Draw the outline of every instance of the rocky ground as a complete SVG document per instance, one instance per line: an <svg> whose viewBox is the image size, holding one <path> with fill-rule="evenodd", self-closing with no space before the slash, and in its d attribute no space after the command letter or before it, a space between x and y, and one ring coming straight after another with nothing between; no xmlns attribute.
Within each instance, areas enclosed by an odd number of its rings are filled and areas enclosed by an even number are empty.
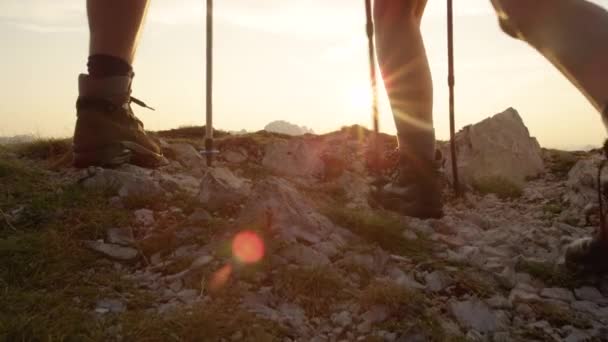
<svg viewBox="0 0 608 342"><path fill-rule="evenodd" d="M569 241L591 235L597 222L593 209L596 154L541 150L543 171L521 183L497 177L472 182L464 198L452 198L446 185L446 215L442 219L418 220L377 208L367 200L375 175L393 173L393 138L381 137L380 160L370 165L369 135L355 127L322 136L289 137L265 132L218 139L221 152L213 168L207 167L197 151L203 142L176 131L164 135L163 147L172 164L154 171L127 165L117 169L90 168L81 171L65 167L59 157L67 149L65 141L51 141L0 148L0 313L0 340L242 341L608 341L608 277L570 272L563 267L563 248Z"/></svg>

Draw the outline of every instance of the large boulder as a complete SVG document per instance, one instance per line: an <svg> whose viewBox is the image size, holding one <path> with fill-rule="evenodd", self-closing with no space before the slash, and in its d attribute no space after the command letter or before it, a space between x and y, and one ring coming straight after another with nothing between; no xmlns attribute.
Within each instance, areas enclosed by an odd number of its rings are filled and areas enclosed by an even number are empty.
<svg viewBox="0 0 608 342"><path fill-rule="evenodd" d="M273 173L278 175L296 177L322 177L324 170L324 164L321 158L322 152L322 146L317 143L303 139L294 138L286 140L278 140L267 145L262 163L264 167Z"/></svg>
<svg viewBox="0 0 608 342"><path fill-rule="evenodd" d="M247 198L251 189L251 185L249 180L237 176L228 169L221 167L210 168L205 174L201 182L200 189L198 196L199 202L204 205L207 210L218 210L228 206L233 205Z"/></svg>
<svg viewBox="0 0 608 342"><path fill-rule="evenodd" d="M256 184L249 199L245 205L237 224L240 227L247 227L265 230L277 235L280 239L288 244L295 243L303 243L311 245L321 242L329 236L332 232L337 230L329 219L317 212L315 206L292 185L285 180L278 178L270 178Z"/></svg>
<svg viewBox="0 0 608 342"><path fill-rule="evenodd" d="M603 158L601 154L593 154L588 157L576 163L568 174L567 186L569 191L564 196L572 208L578 210L582 209L589 205L598 205L597 181L598 171ZM605 169L601 180L604 185L608 183L608 175Z"/></svg>
<svg viewBox="0 0 608 342"><path fill-rule="evenodd" d="M521 186L527 178L538 176L544 169L540 145L536 139L532 137L517 111L512 107L503 112L473 125L467 126L460 131L456 136L458 168L460 180L463 185L470 186L477 182L493 178L501 178ZM451 157L448 144L442 149L446 158L446 169L448 177L452 180Z"/></svg>

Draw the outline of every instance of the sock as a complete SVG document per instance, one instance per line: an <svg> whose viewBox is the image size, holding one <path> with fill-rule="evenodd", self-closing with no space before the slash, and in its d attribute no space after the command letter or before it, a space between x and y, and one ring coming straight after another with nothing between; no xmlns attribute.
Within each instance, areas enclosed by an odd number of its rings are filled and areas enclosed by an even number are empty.
<svg viewBox="0 0 608 342"><path fill-rule="evenodd" d="M103 78L117 76L129 76L133 74L132 66L127 62L120 58L112 56L99 54L89 56L87 66L89 75L95 78Z"/></svg>

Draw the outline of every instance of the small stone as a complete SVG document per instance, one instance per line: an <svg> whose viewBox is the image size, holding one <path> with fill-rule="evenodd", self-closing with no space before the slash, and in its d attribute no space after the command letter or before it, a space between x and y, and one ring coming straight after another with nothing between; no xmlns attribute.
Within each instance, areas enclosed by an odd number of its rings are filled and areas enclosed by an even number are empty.
<svg viewBox="0 0 608 342"><path fill-rule="evenodd" d="M105 255L113 259L125 261L129 261L134 259L138 257L138 252L135 248L125 247L113 244L109 244L97 241L83 241L84 245L90 249Z"/></svg>
<svg viewBox="0 0 608 342"><path fill-rule="evenodd" d="M109 205L114 208L121 209L125 208L121 198L118 196L114 196L109 199Z"/></svg>
<svg viewBox="0 0 608 342"><path fill-rule="evenodd" d="M315 250L310 247L298 244L294 244L296 245L289 246L283 249L280 255L284 257L288 260L298 265L315 266L323 266L331 264L329 258L325 255Z"/></svg>
<svg viewBox="0 0 608 342"><path fill-rule="evenodd" d="M343 311L338 314L333 316L332 318L332 322L342 327L346 327L352 324L352 319L351 314L347 311Z"/></svg>
<svg viewBox="0 0 608 342"><path fill-rule="evenodd" d="M325 255L329 258L332 258L338 255L339 251L334 242L330 241L324 241L314 245L313 248Z"/></svg>
<svg viewBox="0 0 608 342"><path fill-rule="evenodd" d="M247 156L239 152L233 151L227 151L223 153L223 155L224 159L230 163L238 164L243 162L247 160Z"/></svg>
<svg viewBox="0 0 608 342"><path fill-rule="evenodd" d="M244 335L242 331L238 331L232 335L231 338L232 341L239 341L243 339L244 337Z"/></svg>
<svg viewBox="0 0 608 342"><path fill-rule="evenodd" d="M504 296L500 295L496 295L487 300L487 304L491 307L495 309L504 309L511 308L511 306L509 302Z"/></svg>
<svg viewBox="0 0 608 342"><path fill-rule="evenodd" d="M388 310L385 306L377 305L375 306L374 306L364 313L361 316L364 321L368 321L371 323L379 323L385 321L389 316L389 314Z"/></svg>
<svg viewBox="0 0 608 342"><path fill-rule="evenodd" d="M95 311L102 314L107 313L121 313L126 311L126 305L119 300L113 299L102 299L97 302Z"/></svg>
<svg viewBox="0 0 608 342"><path fill-rule="evenodd" d="M398 268L392 268L389 272L389 276L391 277L392 281L399 285L403 286L409 289L415 289L419 290L427 288L415 280L415 279Z"/></svg>
<svg viewBox="0 0 608 342"><path fill-rule="evenodd" d="M187 222L192 225L205 224L212 220L212 216L205 210L200 208L196 210L188 217Z"/></svg>
<svg viewBox="0 0 608 342"><path fill-rule="evenodd" d="M135 221L140 225L145 227L149 227L153 225L154 225L155 221L154 216L154 212L148 209L139 209L134 212L135 217Z"/></svg>
<svg viewBox="0 0 608 342"><path fill-rule="evenodd" d="M512 305L516 303L522 302L526 303L527 302L531 302L540 301L540 297L537 294L530 292L526 289L518 288L514 288L510 293L509 297L509 301Z"/></svg>
<svg viewBox="0 0 608 342"><path fill-rule="evenodd" d="M450 305L450 309L453 315L462 327L474 329L481 332L493 332L497 330L498 324L496 315L485 303L478 299L475 298L470 300L458 302L452 302Z"/></svg>
<svg viewBox="0 0 608 342"><path fill-rule="evenodd" d="M161 263L162 262L161 253L159 252L154 254L150 257L150 260L149 260L152 265L157 265Z"/></svg>
<svg viewBox="0 0 608 342"><path fill-rule="evenodd" d="M179 143L175 144L168 145L169 154L171 155L185 167L195 167L201 165L202 158L200 154L192 145L185 143Z"/></svg>
<svg viewBox="0 0 608 342"><path fill-rule="evenodd" d="M587 287L582 287L574 290L576 297L580 300L590 301L594 302L603 303L606 301L606 298L601 294L597 288L593 287L585 286Z"/></svg>
<svg viewBox="0 0 608 342"><path fill-rule="evenodd" d="M601 308L593 302L587 301L576 301L571 304L573 310L585 312L599 318L604 318L608 317L608 308Z"/></svg>
<svg viewBox="0 0 608 342"><path fill-rule="evenodd" d="M369 321L364 321L357 326L357 331L360 333L364 333L362 334L368 333L371 331L371 327L372 323Z"/></svg>
<svg viewBox="0 0 608 342"><path fill-rule="evenodd" d="M425 276L425 281L428 289L433 292L439 292L451 285L452 279L442 271L435 271Z"/></svg>
<svg viewBox="0 0 608 342"><path fill-rule="evenodd" d="M571 302L575 300L574 296L570 290L563 288L546 288L542 290L541 289L540 295L543 297L552 299L561 300L567 302Z"/></svg>
<svg viewBox="0 0 608 342"><path fill-rule="evenodd" d="M199 295L199 291L197 291L193 289L185 289L176 294L182 301L186 302L190 302L195 300Z"/></svg>
<svg viewBox="0 0 608 342"><path fill-rule="evenodd" d="M206 255L202 255L193 261L190 267L192 269L196 269L204 266L209 264L214 259L212 256Z"/></svg>
<svg viewBox="0 0 608 342"><path fill-rule="evenodd" d="M183 286L182 280L180 279L176 279L176 280L172 282L169 286L169 287L172 291L177 293L178 292L182 290Z"/></svg>
<svg viewBox="0 0 608 342"><path fill-rule="evenodd" d="M418 235L413 231L408 229L409 230L404 230L401 236L407 240L409 240L413 241L418 239Z"/></svg>
<svg viewBox="0 0 608 342"><path fill-rule="evenodd" d="M111 228L106 231L106 240L108 243L120 245L125 246L131 246L134 242L132 238L131 233L129 230L121 228Z"/></svg>

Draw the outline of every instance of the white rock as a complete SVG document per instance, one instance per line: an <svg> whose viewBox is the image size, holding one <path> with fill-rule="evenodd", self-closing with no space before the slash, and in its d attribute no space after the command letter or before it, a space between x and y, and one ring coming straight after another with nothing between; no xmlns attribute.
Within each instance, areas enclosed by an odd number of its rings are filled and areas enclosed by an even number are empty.
<svg viewBox="0 0 608 342"><path fill-rule="evenodd" d="M501 177L517 184L523 184L526 178L536 176L543 172L544 168L541 148L536 139L531 137L521 118L515 109L510 108L503 112L471 126L467 126L457 134L456 139L458 154L457 158L460 178L464 184L471 185L476 181L486 179L490 177ZM447 145L443 154L446 158L446 165L451 165L451 155L448 151L449 147ZM451 179L451 168L447 168L448 175Z"/></svg>
<svg viewBox="0 0 608 342"><path fill-rule="evenodd" d="M155 223L154 213L152 210L146 209L139 209L134 212L135 220L138 224L145 227L149 227L154 225Z"/></svg>
<svg viewBox="0 0 608 342"><path fill-rule="evenodd" d="M201 204L205 205L205 208L209 210L216 210L224 207L227 205L234 204L244 199L249 195L251 188L250 182L233 174L228 168L210 168L204 175L200 185L200 191L198 197Z"/></svg>
<svg viewBox="0 0 608 342"><path fill-rule="evenodd" d="M326 255L322 254L315 250L310 247L298 244L286 247L281 253L281 256L298 265L309 266L325 266L330 264L330 260Z"/></svg>
<svg viewBox="0 0 608 342"><path fill-rule="evenodd" d="M574 296L570 290L563 288L546 288L542 290L541 290L540 294L541 296L546 298L555 299L567 302L571 302L575 300Z"/></svg>
<svg viewBox="0 0 608 342"><path fill-rule="evenodd" d="M111 228L106 231L106 241L111 244L115 244L125 246L131 246L134 242L130 231L126 229L120 228Z"/></svg>
<svg viewBox="0 0 608 342"><path fill-rule="evenodd" d="M265 168L278 175L289 176L312 177L318 177L322 175L324 170L324 164L321 158L321 153L320 149L310 142L297 138L277 141L266 146L265 154L262 163Z"/></svg>
<svg viewBox="0 0 608 342"><path fill-rule="evenodd" d="M201 155L192 145L185 143L175 143L177 144L172 144L167 148L173 155L176 160L180 162L183 166L188 168L200 166L203 159Z"/></svg>
<svg viewBox="0 0 608 342"><path fill-rule="evenodd" d="M120 300L112 299L102 299L97 302L95 311L99 313L121 313L126 311L126 305L122 302Z"/></svg>
<svg viewBox="0 0 608 342"><path fill-rule="evenodd" d="M451 278L442 271L435 271L430 273L425 276L425 281L428 289L433 292L437 292L441 291L451 284L452 282Z"/></svg>
<svg viewBox="0 0 608 342"><path fill-rule="evenodd" d="M597 288L593 287L585 286L587 287L582 287L574 290L576 297L580 300L590 301L598 303L602 303L606 302L606 298L601 294Z"/></svg>
<svg viewBox="0 0 608 342"><path fill-rule="evenodd" d="M238 164L245 162L247 160L247 156L244 154L240 152L234 151L227 151L222 153L223 158L227 161L231 163Z"/></svg>
<svg viewBox="0 0 608 342"><path fill-rule="evenodd" d="M98 241L83 241L86 247L90 249L105 255L113 259L125 261L129 261L135 259L138 255L138 251L134 248L119 246L120 245L109 244Z"/></svg>
<svg viewBox="0 0 608 342"><path fill-rule="evenodd" d="M80 181L83 186L88 189L98 189L111 191L123 198L144 198L148 199L161 197L165 194L160 186L148 175L108 169L97 168L93 168L88 171L88 177Z"/></svg>
<svg viewBox="0 0 608 342"><path fill-rule="evenodd" d="M496 315L485 303L478 299L476 298L470 300L450 303L450 311L462 327L475 329L480 332L495 332L498 328L498 324Z"/></svg>
<svg viewBox="0 0 608 342"><path fill-rule="evenodd" d="M352 318L351 314L347 311L343 311L338 314L334 314L332 317L332 322L342 327L346 327L352 324Z"/></svg>

